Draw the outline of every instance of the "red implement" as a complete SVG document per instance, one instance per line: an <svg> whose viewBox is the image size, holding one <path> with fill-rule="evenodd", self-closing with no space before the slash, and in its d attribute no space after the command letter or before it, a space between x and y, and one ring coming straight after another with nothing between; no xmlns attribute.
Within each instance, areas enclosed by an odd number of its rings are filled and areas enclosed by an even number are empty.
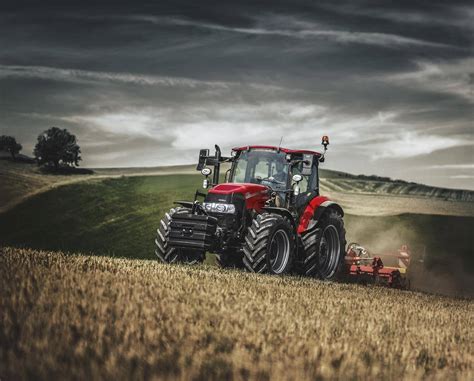
<svg viewBox="0 0 474 381"><path fill-rule="evenodd" d="M346 261L347 274L349 279L361 283L371 283L385 285L389 287L405 289L409 288L405 276L406 270L409 263L409 256L407 248L399 250L399 254L385 254L375 256L371 256L367 249L356 243L351 243L348 247L345 259ZM398 265L389 267L384 265L381 257L398 259Z"/></svg>

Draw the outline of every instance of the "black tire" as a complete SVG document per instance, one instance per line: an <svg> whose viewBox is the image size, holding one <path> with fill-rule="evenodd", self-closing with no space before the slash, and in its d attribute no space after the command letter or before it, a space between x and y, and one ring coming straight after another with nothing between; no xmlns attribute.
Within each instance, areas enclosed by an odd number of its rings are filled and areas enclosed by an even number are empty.
<svg viewBox="0 0 474 381"><path fill-rule="evenodd" d="M288 273L292 268L294 257L295 236L293 227L287 219L277 214L265 213L257 215L249 227L245 238L245 242L243 248L244 253L243 262L245 266L249 271L259 273L281 274Z"/></svg>
<svg viewBox="0 0 474 381"><path fill-rule="evenodd" d="M157 230L157 235L155 241L155 255L164 263L176 263L195 264L202 263L205 258L205 251L186 250L184 249L173 248L168 245L168 239L171 219L174 214L185 214L190 213L190 209L177 207L178 208L173 208L161 219L160 224Z"/></svg>
<svg viewBox="0 0 474 381"><path fill-rule="evenodd" d="M304 255L303 262L301 267L303 275L311 276L315 276L321 279L332 280L339 278L342 274L345 266L345 257L346 233L342 217L336 210L328 210L321 218L316 229L309 233L303 235L302 240L304 251Z"/></svg>
<svg viewBox="0 0 474 381"><path fill-rule="evenodd" d="M231 251L225 251L225 252L217 254L216 255L216 261L219 267L224 268L243 268L244 266L243 261L243 257L241 252Z"/></svg>
<svg viewBox="0 0 474 381"><path fill-rule="evenodd" d="M394 272L392 276L392 283L391 287L394 288L400 289L404 289L405 284L403 280L399 271L398 272Z"/></svg>

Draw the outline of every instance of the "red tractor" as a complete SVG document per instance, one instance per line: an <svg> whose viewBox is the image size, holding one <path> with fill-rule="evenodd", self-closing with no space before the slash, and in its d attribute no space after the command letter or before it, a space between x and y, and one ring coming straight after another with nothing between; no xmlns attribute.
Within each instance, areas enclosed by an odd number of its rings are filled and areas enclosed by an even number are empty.
<svg viewBox="0 0 474 381"><path fill-rule="evenodd" d="M195 201L177 201L178 207L171 209L160 222L155 242L157 258L166 263L196 263L204 261L206 252L214 253L221 267L244 267L251 272L277 274L292 272L328 279L336 278L344 268L346 242L342 208L336 203L320 195L318 169L320 163L324 161L324 154L307 150L297 150L268 146L247 146L232 149L232 157L222 157L220 149L216 144L214 155L209 155L209 149L200 150L198 169L204 175L203 188L210 188L206 195L196 190ZM230 169L226 172L224 182L219 184L221 163L231 163ZM330 140L325 136L322 142L325 153ZM203 203L198 201L198 197L204 197Z"/></svg>

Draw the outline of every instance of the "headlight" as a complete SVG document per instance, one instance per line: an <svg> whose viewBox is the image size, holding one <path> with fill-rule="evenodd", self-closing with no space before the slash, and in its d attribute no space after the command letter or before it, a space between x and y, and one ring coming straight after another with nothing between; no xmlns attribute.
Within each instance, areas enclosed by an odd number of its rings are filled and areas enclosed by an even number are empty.
<svg viewBox="0 0 474 381"><path fill-rule="evenodd" d="M212 213L216 213L235 214L236 211L235 206L235 205L231 204L219 203L205 202L203 203L204 209L208 212Z"/></svg>

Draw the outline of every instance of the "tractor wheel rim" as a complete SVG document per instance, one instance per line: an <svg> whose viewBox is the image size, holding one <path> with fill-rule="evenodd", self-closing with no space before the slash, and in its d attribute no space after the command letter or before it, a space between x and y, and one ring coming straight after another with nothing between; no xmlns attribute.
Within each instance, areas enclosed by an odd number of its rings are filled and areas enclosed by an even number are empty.
<svg viewBox="0 0 474 381"><path fill-rule="evenodd" d="M337 269L338 264L340 256L341 246L340 244L339 233L337 229L334 225L329 225L324 229L320 243L319 252L319 272L323 278L328 278L334 275Z"/></svg>
<svg viewBox="0 0 474 381"><path fill-rule="evenodd" d="M282 272L286 267L289 260L290 252L290 242L288 236L284 230L280 229L274 233L270 245L270 265L273 272L278 274Z"/></svg>

